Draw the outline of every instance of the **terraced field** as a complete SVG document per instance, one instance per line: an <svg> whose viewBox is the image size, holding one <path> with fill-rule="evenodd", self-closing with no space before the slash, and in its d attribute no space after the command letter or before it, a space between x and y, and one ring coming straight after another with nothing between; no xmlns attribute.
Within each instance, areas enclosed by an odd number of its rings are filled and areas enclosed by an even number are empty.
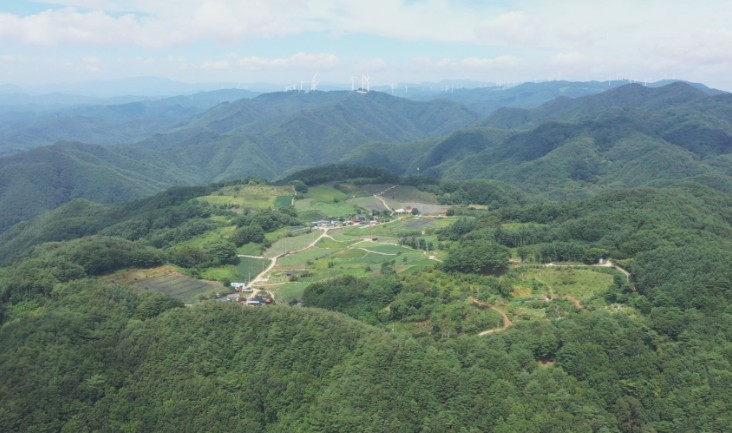
<svg viewBox="0 0 732 433"><path fill-rule="evenodd" d="M146 269L130 269L118 272L107 277L106 279L120 283L129 284L133 286L159 292L180 300L188 305L197 302L201 296L208 296L215 293L221 293L225 289L219 282L194 279L177 272L173 266L163 266L158 268Z"/></svg>

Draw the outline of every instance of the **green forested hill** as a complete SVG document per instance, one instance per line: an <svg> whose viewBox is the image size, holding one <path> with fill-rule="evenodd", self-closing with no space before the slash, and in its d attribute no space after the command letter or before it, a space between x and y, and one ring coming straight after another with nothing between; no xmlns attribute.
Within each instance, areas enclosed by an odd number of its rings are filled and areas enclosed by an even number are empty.
<svg viewBox="0 0 732 433"><path fill-rule="evenodd" d="M75 143L63 143L0 159L0 232L16 223L75 198L85 198L100 202L122 201L149 195L175 185L196 184L252 176L276 178L289 169L320 165L336 161L354 147L374 140L407 141L444 134L456 128L464 127L478 118L476 114L454 103L444 101L416 102L377 93L363 95L350 92L289 92L263 95L256 98L221 104L200 115L189 124L165 134L159 134L133 145L107 147Z"/></svg>
<svg viewBox="0 0 732 433"><path fill-rule="evenodd" d="M443 178L487 178L498 179L529 190L562 196L568 193L589 192L609 187L665 184L670 181L701 176L729 176L732 171L729 160L732 149L732 127L728 115L732 101L727 94L709 95L686 84L678 83L659 88L648 88L638 85L628 85L599 94L573 100L559 99L534 110L506 110L495 114L482 123L493 127L457 131L442 140L417 142L408 147L377 145L361 146L344 159L357 164L384 166L396 171L414 173L417 166L425 175ZM505 129L508 125L522 129Z"/></svg>
<svg viewBox="0 0 732 433"><path fill-rule="evenodd" d="M514 128L530 125L535 125L552 120L569 120L613 110L657 111L701 101L708 101L725 95L710 94L686 83L676 82L659 88L647 87L640 84L629 84L592 95L576 98L562 97L553 100L533 109L523 109L507 108L498 111L481 122L482 126L502 128Z"/></svg>
<svg viewBox="0 0 732 433"><path fill-rule="evenodd" d="M0 104L0 156L17 153L41 146L51 145L60 141L78 141L97 144L114 145L134 142L147 138L151 135L165 132L185 124L195 115L221 103L254 96L251 92L235 89L221 90L154 100L142 100L123 103L98 105L91 102L79 102L77 106L65 107L53 107L53 95L33 97L27 96L28 101L24 104L22 97L2 95L4 100ZM65 101L63 95L55 95L59 102ZM49 98L47 107L41 103Z"/></svg>
<svg viewBox="0 0 732 433"><path fill-rule="evenodd" d="M149 195L176 184L200 181L200 177L186 174L170 163L143 149L122 149L76 143L64 143L36 149L25 153L0 158L0 231L4 231L14 224L46 210L55 208L76 198L85 198L102 203L125 201Z"/></svg>
<svg viewBox="0 0 732 433"><path fill-rule="evenodd" d="M401 271L406 256L377 255L386 266L363 260L374 267L362 278L310 256L310 270L344 272L341 276L306 284L303 307L284 305L257 308L211 301L185 307L177 300L109 278L116 270L155 268L204 243L202 261L223 248L233 232L228 227L268 226L268 236L284 225L295 226L297 211L228 207L223 195L281 187L245 182L176 189L136 202L103 206L80 200L2 234L2 244L22 253L0 270L0 430L18 432L168 431L341 432L562 432L725 431L730 422L732 347L730 300L732 233L729 191L686 180L665 188L619 188L577 201L547 201L531 197L495 180L425 182L421 185L452 205L452 217L435 218L441 228L424 230L426 217L409 219L403 224L446 245L432 252L444 261ZM320 185L315 169L292 175L307 181L310 197L337 193L348 184L347 169L329 167L320 171L343 183ZM483 276L454 262L471 259L469 246L495 252L504 265ZM611 258L631 274L594 266L598 257ZM350 241L333 229L321 252ZM353 170L356 178L385 180L384 171ZM513 323L498 329L498 315L487 304L506 313ZM396 220L376 230L393 230ZM181 266L181 271L193 272L194 264ZM482 202L488 208L464 205Z"/></svg>
<svg viewBox="0 0 732 433"><path fill-rule="evenodd" d="M529 111L504 110L476 123L478 115L461 105L447 101L415 102L376 92L361 94L350 92L289 92L268 94L216 106L173 131L153 136L133 145L109 147L63 143L44 149L0 159L4 172L0 184L0 230L77 197L103 202L141 197L174 185L197 184L249 176L275 179L288 171L340 161L357 165L382 167L404 174L457 179L486 178L500 180L529 191L560 197L585 196L606 188L647 185L663 185L680 179L725 177L732 173L730 154L732 147L732 98L726 94L711 94L681 82L654 88L631 84L577 99L561 98Z"/></svg>

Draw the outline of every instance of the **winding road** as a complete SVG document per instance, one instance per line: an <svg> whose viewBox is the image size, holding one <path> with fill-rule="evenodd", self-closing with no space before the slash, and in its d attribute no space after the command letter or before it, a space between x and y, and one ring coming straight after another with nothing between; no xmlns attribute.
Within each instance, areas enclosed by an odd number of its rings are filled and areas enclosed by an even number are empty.
<svg viewBox="0 0 732 433"><path fill-rule="evenodd" d="M503 325L499 328L495 328L480 332L478 335L483 336L489 335L495 333L504 331L513 325L512 321L509 318L503 309L480 300L472 296L469 299L471 302L482 307L488 308L499 313L501 316L503 321Z"/></svg>
<svg viewBox="0 0 732 433"><path fill-rule="evenodd" d="M319 241L325 237L332 238L328 235L328 231L332 228L322 228L323 232L318 237L305 247L297 250L289 251L280 254L270 258L270 264L260 273L255 276L252 280L248 282L248 287L253 287L254 284L266 282L270 279L264 277L276 266L278 258L292 254L302 252L315 246ZM259 259L269 259L263 256L241 255L237 257L241 257Z"/></svg>

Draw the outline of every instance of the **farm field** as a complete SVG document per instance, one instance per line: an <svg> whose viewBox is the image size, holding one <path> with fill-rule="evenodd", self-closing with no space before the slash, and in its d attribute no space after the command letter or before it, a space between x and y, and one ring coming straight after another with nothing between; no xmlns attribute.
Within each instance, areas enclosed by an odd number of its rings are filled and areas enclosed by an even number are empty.
<svg viewBox="0 0 732 433"><path fill-rule="evenodd" d="M281 302L288 302L298 299L306 287L313 282L344 275L360 277L388 272L416 272L438 264L428 255L440 255L436 250L429 253L398 244L401 237L414 236L435 242L435 231L452 223L451 219L406 215L381 224L333 228L312 248L307 247L322 234L322 230L293 231L292 227L283 227L265 235L271 246L262 253L260 244L245 244L237 249L238 254L252 257L240 257L239 265L227 265L201 270L200 281L186 276L169 267L138 271L116 277L133 285L164 293L188 303L196 302L199 298L225 289L218 281L247 281L257 275L268 266L270 258L278 257L277 264L258 285L272 291ZM384 191L389 185L348 186L354 194L349 195L348 190L330 185L311 187L305 197L294 202L299 215L348 217L356 213L363 213L365 205L376 202L383 208L382 204L370 194ZM202 199L213 205L226 205L245 208L289 207L292 202L291 187L251 185L236 185L226 187ZM224 226L186 241L183 245L202 248L212 242L228 238L234 231L234 226ZM416 198L430 200L429 196L412 187L400 187L389 190L398 198ZM354 199L355 194L365 194Z"/></svg>
<svg viewBox="0 0 732 433"><path fill-rule="evenodd" d="M290 207L293 194L293 189L289 186L259 185L235 185L225 187L213 194L201 197L198 199L213 205L234 205L243 209L265 209L275 207Z"/></svg>
<svg viewBox="0 0 732 433"><path fill-rule="evenodd" d="M344 275L360 277L373 273L378 275L385 263L396 272L404 272L422 269L437 264L422 251L398 245L398 237L381 236L378 241L371 240L370 229L348 228L336 228L328 231L328 236L321 239L315 246L299 252L288 254L279 258L276 265L269 273L265 285L277 298L289 302L301 296L305 287L312 282ZM313 232L296 236L283 238L274 243L265 253L265 257L274 257L284 253L304 249L323 233L320 229ZM372 227L376 231L383 228L384 233L392 233L412 221L406 219Z"/></svg>
<svg viewBox="0 0 732 433"><path fill-rule="evenodd" d="M264 270L269 263L268 259L262 259L246 257L240 257L238 265L229 265L205 269L201 274L201 278L205 280L224 281L222 280L237 281L248 281Z"/></svg>
<svg viewBox="0 0 732 433"><path fill-rule="evenodd" d="M323 201L313 198L305 198L295 201L295 208L301 218L314 221L333 217L335 218L352 216L355 213L360 213L360 209L347 201Z"/></svg>
<svg viewBox="0 0 732 433"><path fill-rule="evenodd" d="M169 265L150 269L130 269L118 272L106 277L107 280L131 285L137 287L159 292L179 300L187 304L191 304L197 302L201 296L207 296L224 291L225 289L220 283L213 281L198 280L184 275L176 271L174 267Z"/></svg>
<svg viewBox="0 0 732 433"><path fill-rule="evenodd" d="M281 254L296 250L302 249L306 247L318 237L322 233L318 230L314 230L313 232L290 237L286 236L279 239L273 243L271 247L266 250L264 254L265 257L275 257Z"/></svg>

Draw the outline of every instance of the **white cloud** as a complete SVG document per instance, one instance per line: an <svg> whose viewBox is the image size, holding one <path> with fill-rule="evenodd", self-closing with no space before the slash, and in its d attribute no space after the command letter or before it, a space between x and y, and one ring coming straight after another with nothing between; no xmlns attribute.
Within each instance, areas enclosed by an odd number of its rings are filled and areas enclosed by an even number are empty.
<svg viewBox="0 0 732 433"><path fill-rule="evenodd" d="M502 56L494 58L485 58L471 57L463 59L460 63L461 66L470 69L486 71L503 70L509 70L517 67L521 65L521 60L514 56Z"/></svg>
<svg viewBox="0 0 732 433"><path fill-rule="evenodd" d="M27 46L72 48L77 51L110 59L101 51L110 46L136 52L130 55L161 57L180 54L181 49L209 51L192 55L190 61L175 63L177 70L260 71L289 68L311 71L341 68L338 74L346 76L357 71L419 71L418 77L427 77L430 68L454 75L501 71L516 77L519 68L525 76L544 74L546 67L560 73L580 71L596 74L643 74L661 79L665 70L692 71L702 80L732 82L725 70L732 67L732 31L728 16L732 16L732 2L725 0L707 0L703 7L681 0L618 0L611 2L576 0L553 2L546 0L459 1L445 0L116 0L34 0L48 6L48 10L27 15L0 13L0 48L13 47L6 54L21 54ZM296 39L300 35L320 41L320 45L306 46ZM337 48L346 36L365 44ZM277 49L271 54L257 47L265 38L268 46ZM333 39L316 38L317 33L331 35ZM239 52L239 56L227 57L229 51ZM367 45L373 41L383 52ZM414 41L416 49L411 53L408 48Z"/></svg>
<svg viewBox="0 0 732 433"><path fill-rule="evenodd" d="M286 58L269 58L252 56L239 59L237 63L240 67L251 70L282 69L291 68L295 69L324 70L333 69L341 64L339 57L333 54L317 53L304 53L302 52Z"/></svg>
<svg viewBox="0 0 732 433"><path fill-rule="evenodd" d="M20 17L10 14L0 14L0 39L7 38L17 39L27 44L36 45L50 46L66 43L83 43L95 45L102 45L112 42L118 42L126 38L131 34L135 34L140 25L133 15L125 15L118 17L112 17L102 12L90 12L84 13L71 9L57 10L50 10L26 17Z"/></svg>
<svg viewBox="0 0 732 433"><path fill-rule="evenodd" d="M481 42L492 44L524 44L535 43L540 36L540 31L536 22L524 13L519 11L512 11L491 19L479 24L476 29L476 36Z"/></svg>
<svg viewBox="0 0 732 433"><path fill-rule="evenodd" d="M202 64L201 68L205 70L223 70L230 69L231 65L228 60L217 60L215 61L207 61Z"/></svg>

